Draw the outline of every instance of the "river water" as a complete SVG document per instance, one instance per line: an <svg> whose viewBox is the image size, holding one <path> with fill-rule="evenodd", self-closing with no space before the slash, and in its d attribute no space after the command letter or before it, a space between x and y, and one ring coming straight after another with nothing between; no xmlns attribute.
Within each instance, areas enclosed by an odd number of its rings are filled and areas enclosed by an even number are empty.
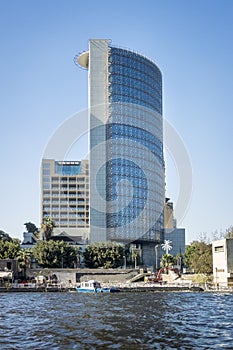
<svg viewBox="0 0 233 350"><path fill-rule="evenodd" d="M0 349L47 349L51 350L61 349L157 349L233 349L233 294L221 293L164 292L154 293L150 292L105 294L85 294L73 292L75 293L0 293L0 300Z"/></svg>

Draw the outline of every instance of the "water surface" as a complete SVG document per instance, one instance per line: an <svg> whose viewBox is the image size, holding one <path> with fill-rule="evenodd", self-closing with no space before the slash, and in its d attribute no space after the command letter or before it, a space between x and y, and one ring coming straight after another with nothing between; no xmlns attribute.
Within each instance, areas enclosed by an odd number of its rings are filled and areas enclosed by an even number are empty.
<svg viewBox="0 0 233 350"><path fill-rule="evenodd" d="M64 293L20 293L0 293L0 311L0 349L65 349L167 349L233 349L233 318L232 314L233 304L233 294L201 293L184 292L180 293L160 292L101 294Z"/></svg>

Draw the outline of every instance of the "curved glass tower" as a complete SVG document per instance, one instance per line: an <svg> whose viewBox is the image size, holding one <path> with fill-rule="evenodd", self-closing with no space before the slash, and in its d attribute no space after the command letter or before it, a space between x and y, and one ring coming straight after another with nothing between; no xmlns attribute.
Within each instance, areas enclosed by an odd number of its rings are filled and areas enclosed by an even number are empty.
<svg viewBox="0 0 233 350"><path fill-rule="evenodd" d="M95 39L89 41L89 50L81 54L78 58L78 63L89 70L89 132L90 186L90 238L91 242L110 240L124 242L158 242L162 239L163 225L164 190L165 190L164 171L163 141L162 98L162 78L161 73L155 63L140 54L111 46L109 40Z"/></svg>

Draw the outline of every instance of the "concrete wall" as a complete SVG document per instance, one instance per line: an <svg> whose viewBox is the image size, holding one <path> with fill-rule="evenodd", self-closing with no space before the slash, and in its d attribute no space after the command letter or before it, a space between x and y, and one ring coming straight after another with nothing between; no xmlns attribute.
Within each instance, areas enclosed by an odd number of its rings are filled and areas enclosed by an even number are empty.
<svg viewBox="0 0 233 350"><path fill-rule="evenodd" d="M110 41L108 40L99 40L91 39L89 47L89 115L90 135L89 139L90 155L90 241L95 242L106 241L106 170L103 166L106 162L106 130L105 125L108 115L107 93L108 85L108 49Z"/></svg>
<svg viewBox="0 0 233 350"><path fill-rule="evenodd" d="M43 270L35 269L27 269L27 277L34 278L39 275L48 276L55 274L58 279L58 283L62 283L62 286L67 287L75 286L81 282L81 281L86 280L94 279L102 283L124 283L129 280L133 277L138 274L138 270L129 269L123 270L125 269L82 269L41 269Z"/></svg>
<svg viewBox="0 0 233 350"><path fill-rule="evenodd" d="M228 240L224 239L222 240L214 241L212 245L213 259L213 271L214 283L220 285L227 285L227 277L228 271L227 262L228 258L227 249L227 241ZM229 258L231 255L230 253Z"/></svg>
<svg viewBox="0 0 233 350"><path fill-rule="evenodd" d="M228 274L233 274L233 239L226 239L227 256L227 270Z"/></svg>

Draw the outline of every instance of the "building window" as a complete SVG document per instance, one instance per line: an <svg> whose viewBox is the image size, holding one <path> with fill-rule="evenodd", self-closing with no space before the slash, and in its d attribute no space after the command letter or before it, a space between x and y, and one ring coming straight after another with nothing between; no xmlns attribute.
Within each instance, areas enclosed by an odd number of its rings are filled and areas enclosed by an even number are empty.
<svg viewBox="0 0 233 350"><path fill-rule="evenodd" d="M43 169L43 175L50 175L50 169Z"/></svg>
<svg viewBox="0 0 233 350"><path fill-rule="evenodd" d="M220 252L224 252L224 247L222 246L216 246L214 249L214 250L216 253Z"/></svg>
<svg viewBox="0 0 233 350"><path fill-rule="evenodd" d="M55 162L55 173L61 175L76 175L80 173L81 171L81 162Z"/></svg>
<svg viewBox="0 0 233 350"><path fill-rule="evenodd" d="M50 169L50 163L43 163L42 167L44 168L42 169Z"/></svg>
<svg viewBox="0 0 233 350"><path fill-rule="evenodd" d="M220 273L224 273L224 269L217 269L216 267L216 272Z"/></svg>

